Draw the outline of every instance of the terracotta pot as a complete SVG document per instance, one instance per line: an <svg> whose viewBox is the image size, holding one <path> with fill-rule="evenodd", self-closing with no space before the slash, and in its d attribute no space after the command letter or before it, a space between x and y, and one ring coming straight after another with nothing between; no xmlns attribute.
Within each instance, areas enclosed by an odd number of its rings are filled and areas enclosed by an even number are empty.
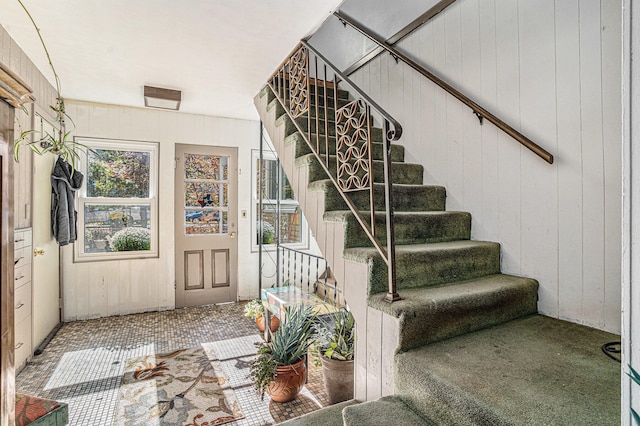
<svg viewBox="0 0 640 426"><path fill-rule="evenodd" d="M287 402L293 400L301 391L307 379L306 357L303 357L298 363L288 366L281 366L277 367L276 381L271 384L267 389L267 393L271 396L271 400L275 402Z"/></svg>
<svg viewBox="0 0 640 426"><path fill-rule="evenodd" d="M272 315L271 317L270 324L270 328L271 332L275 332L279 327L280 323L279 317ZM261 332L264 332L265 328L265 324L264 317L265 316L261 315L257 317L256 318L256 323L258 327Z"/></svg>
<svg viewBox="0 0 640 426"><path fill-rule="evenodd" d="M328 397L329 404L334 404L353 399L354 389L354 360L344 361L332 359L320 356L325 387Z"/></svg>

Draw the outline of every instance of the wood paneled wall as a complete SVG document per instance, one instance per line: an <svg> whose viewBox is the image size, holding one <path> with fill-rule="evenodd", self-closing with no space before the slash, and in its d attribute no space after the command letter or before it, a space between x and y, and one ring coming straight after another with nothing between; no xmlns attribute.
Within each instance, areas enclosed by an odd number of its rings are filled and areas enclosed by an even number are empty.
<svg viewBox="0 0 640 426"><path fill-rule="evenodd" d="M33 89L37 105L44 114L49 114L49 105L55 105L56 95L55 89L45 78L1 25L0 28L0 60L6 64ZM30 149L20 149L18 162L14 164L14 216L15 220L14 227L18 229L32 226L31 220L33 173L33 155ZM20 110L16 110L15 134L19 135L23 131L31 130L33 125L34 105L26 104L28 115Z"/></svg>
<svg viewBox="0 0 640 426"><path fill-rule="evenodd" d="M401 122L404 132L400 142L406 147L406 161L425 165L425 182L446 185L448 210L469 210L473 215L472 238L501 242L503 272L534 277L540 281L540 313L614 332L620 333L621 185L621 39L622 9L620 0L583 1L575 0L460 0L398 44L400 49L431 69L555 155L556 163L550 166L488 123L481 125L469 109L405 65L384 54L354 74L352 79Z"/></svg>
<svg viewBox="0 0 640 426"><path fill-rule="evenodd" d="M238 287L239 299L244 300L257 296L257 284L258 276L257 253L251 253L251 150L259 147L259 122L180 113L158 110L117 106L74 101L67 101L67 111L77 125L73 136L160 142L159 173L159 258L149 259L73 263L73 247L64 246L62 252L63 306L63 320L67 321L148 311L171 309L175 306L174 280L175 276L173 211L174 195L174 147L176 143L238 147L238 185L239 211L246 210L250 213L247 218L238 218L238 248L239 258Z"/></svg>

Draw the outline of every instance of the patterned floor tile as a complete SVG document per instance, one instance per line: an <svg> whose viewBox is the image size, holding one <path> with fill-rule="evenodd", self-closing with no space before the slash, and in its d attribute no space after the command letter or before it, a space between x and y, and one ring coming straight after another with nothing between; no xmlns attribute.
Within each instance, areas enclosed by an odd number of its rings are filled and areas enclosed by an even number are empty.
<svg viewBox="0 0 640 426"><path fill-rule="evenodd" d="M237 303L139 314L65 323L43 352L29 363L16 378L16 387L19 392L69 403L69 424L75 426L108 426L113 424L121 379L127 359L201 345L215 349L246 418L227 424L235 426L269 426L314 411L327 404L327 398L323 388L321 370L310 363L309 380L302 393L294 401L282 404L271 402L267 394L263 402L247 377L250 362L255 354L255 343L262 341L254 322L243 315L243 303Z"/></svg>

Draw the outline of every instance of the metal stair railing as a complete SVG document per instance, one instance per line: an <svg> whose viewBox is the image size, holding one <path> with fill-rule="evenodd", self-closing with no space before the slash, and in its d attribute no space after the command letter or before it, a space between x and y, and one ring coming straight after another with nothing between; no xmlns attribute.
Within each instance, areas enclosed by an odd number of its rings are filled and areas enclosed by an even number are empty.
<svg viewBox="0 0 640 426"><path fill-rule="evenodd" d="M299 44L271 76L268 85L304 139L325 172L386 264L388 271L388 292L384 298L389 303L400 300L396 284L396 270L391 158L391 142L399 139L402 133L401 125L321 54L303 39ZM372 146L372 131L376 124L382 127L384 177L384 198L386 230L386 245L380 241L376 229L376 211ZM369 222L352 200L349 194L358 191L369 191ZM345 87L353 98L340 101L340 87ZM335 150L335 166L331 156Z"/></svg>
<svg viewBox="0 0 640 426"><path fill-rule="evenodd" d="M400 60L425 77L454 97L469 107L479 120L481 125L484 119L486 119L519 143L527 148L549 164L553 164L554 160L553 155L502 120L492 113L481 106L448 83L417 63L412 59L392 46L370 30L344 15L337 12L332 13L345 25L349 25L361 34L373 41L390 54L396 61Z"/></svg>

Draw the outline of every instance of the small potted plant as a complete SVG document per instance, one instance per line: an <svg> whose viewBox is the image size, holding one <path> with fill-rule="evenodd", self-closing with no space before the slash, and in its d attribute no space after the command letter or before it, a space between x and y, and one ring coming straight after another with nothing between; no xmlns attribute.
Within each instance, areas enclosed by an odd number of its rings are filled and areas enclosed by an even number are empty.
<svg viewBox="0 0 640 426"><path fill-rule="evenodd" d="M255 299L250 301L246 304L244 308L245 316L255 320L256 324L261 332L264 332L265 328L265 321L264 316L265 310L263 305L260 299ZM274 315L271 315L270 325L270 329L272 333L276 331L280 325L280 321L278 317Z"/></svg>
<svg viewBox="0 0 640 426"><path fill-rule="evenodd" d="M314 341L313 352L316 356L315 361L317 366L322 365L323 378L330 405L347 400L353 399L354 363L355 327L355 320L350 311L344 309L332 316L320 317L314 325Z"/></svg>
<svg viewBox="0 0 640 426"><path fill-rule="evenodd" d="M271 342L261 344L257 351L258 357L251 362L249 377L253 380L254 386L263 399L265 392L271 396L271 400L275 402L287 402L292 400L298 395L305 383L307 375L306 362L307 351L312 342L313 329L312 331L313 314L311 307L305 306L286 307L284 317L278 330L273 334Z"/></svg>

